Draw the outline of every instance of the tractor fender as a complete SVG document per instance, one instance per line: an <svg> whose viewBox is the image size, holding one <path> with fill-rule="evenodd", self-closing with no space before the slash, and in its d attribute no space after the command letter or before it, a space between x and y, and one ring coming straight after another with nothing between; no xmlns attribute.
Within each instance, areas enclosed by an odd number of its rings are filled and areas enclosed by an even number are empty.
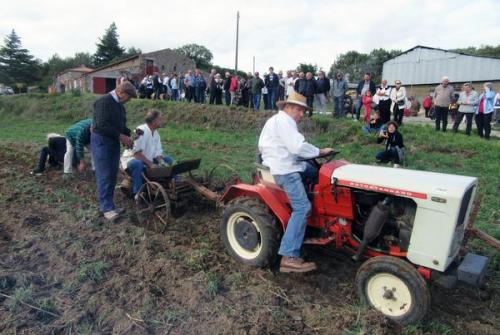
<svg viewBox="0 0 500 335"><path fill-rule="evenodd" d="M221 203L225 204L234 199L240 197L250 197L257 198L263 202L273 213L281 223L283 229L284 231L286 227L291 214L290 210L286 204L287 199L285 192L276 190L274 192L264 185L260 184L253 185L243 184L237 184L229 187L220 199ZM281 197L285 194L285 198Z"/></svg>

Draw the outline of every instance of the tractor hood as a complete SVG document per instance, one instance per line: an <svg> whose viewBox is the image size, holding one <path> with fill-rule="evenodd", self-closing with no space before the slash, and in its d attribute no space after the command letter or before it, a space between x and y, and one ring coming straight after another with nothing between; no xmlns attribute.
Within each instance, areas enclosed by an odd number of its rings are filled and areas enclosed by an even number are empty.
<svg viewBox="0 0 500 335"><path fill-rule="evenodd" d="M354 164L346 164L335 169L332 175L332 183L345 186L401 196L425 200L432 196L454 198L461 198L466 190L472 185L477 183L477 178L457 175L447 174L414 170L383 167Z"/></svg>

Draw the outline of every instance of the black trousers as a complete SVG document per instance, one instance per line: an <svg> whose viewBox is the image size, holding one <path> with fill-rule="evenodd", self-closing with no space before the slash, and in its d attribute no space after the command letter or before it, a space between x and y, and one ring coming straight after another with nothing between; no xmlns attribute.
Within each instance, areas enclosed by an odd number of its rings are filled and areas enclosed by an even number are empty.
<svg viewBox="0 0 500 335"><path fill-rule="evenodd" d="M378 152L376 156L376 159L383 163L392 162L394 162L394 164L400 164L399 156L398 152L396 148L390 148L390 149Z"/></svg>
<svg viewBox="0 0 500 335"><path fill-rule="evenodd" d="M468 113L458 112L456 117L455 122L453 126L453 131L456 132L457 132L460 124L463 119L464 115L466 118L466 135L470 135L472 126L472 121L474 114L475 113Z"/></svg>
<svg viewBox="0 0 500 335"><path fill-rule="evenodd" d="M393 108L393 120L399 125L401 125L403 121L404 112L404 108L400 109L396 102Z"/></svg>
<svg viewBox="0 0 500 335"><path fill-rule="evenodd" d="M47 158L50 165L54 167L58 167L62 165L64 163L62 162L58 162L56 157L58 156L56 151L52 149L49 149L49 147L43 147L41 151L39 160L38 165L38 170L40 171L44 171L46 166Z"/></svg>
<svg viewBox="0 0 500 335"><path fill-rule="evenodd" d="M314 99L314 95L311 95L306 97L306 102L308 106L312 109L313 107ZM311 117L313 113L312 110L308 112L310 117Z"/></svg>
<svg viewBox="0 0 500 335"><path fill-rule="evenodd" d="M231 103L231 96L229 90L226 90L225 93L225 103L228 107Z"/></svg>
<svg viewBox="0 0 500 335"><path fill-rule="evenodd" d="M429 117L429 112L430 108L424 108L425 112L425 116L426 118Z"/></svg>
<svg viewBox="0 0 500 335"><path fill-rule="evenodd" d="M194 99L195 99L195 88L192 86L190 86L185 88L185 96L187 101L190 102Z"/></svg>
<svg viewBox="0 0 500 335"><path fill-rule="evenodd" d="M210 104L222 105L222 91L220 90L210 90L209 103Z"/></svg>
<svg viewBox="0 0 500 335"><path fill-rule="evenodd" d="M483 136L487 139L491 138L490 137L491 129L491 122L493 113L483 114L485 113L479 113L475 115L475 119L477 128L478 135L483 138ZM484 135L483 133L484 130Z"/></svg>
<svg viewBox="0 0 500 335"><path fill-rule="evenodd" d="M385 100L381 100L379 103L380 122L383 124L385 124L390 121L390 116L391 112L390 110L391 104L391 100L389 99Z"/></svg>
<svg viewBox="0 0 500 335"><path fill-rule="evenodd" d="M436 106L435 107L435 114L436 120L435 118L436 131L439 131L441 127L441 123L443 132L445 132L447 127L448 119L448 107Z"/></svg>

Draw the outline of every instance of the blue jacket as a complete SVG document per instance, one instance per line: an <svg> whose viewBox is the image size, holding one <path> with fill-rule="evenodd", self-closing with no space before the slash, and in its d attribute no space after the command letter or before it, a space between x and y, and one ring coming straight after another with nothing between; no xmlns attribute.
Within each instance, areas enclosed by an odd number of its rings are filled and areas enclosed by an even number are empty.
<svg viewBox="0 0 500 335"><path fill-rule="evenodd" d="M494 110L494 106L493 108L494 102L493 104L496 93L492 90L489 91L481 94L478 99L478 103L475 107L475 113L478 114L479 112L479 105L484 96L484 106L483 111L484 109L484 114L488 114L493 112Z"/></svg>

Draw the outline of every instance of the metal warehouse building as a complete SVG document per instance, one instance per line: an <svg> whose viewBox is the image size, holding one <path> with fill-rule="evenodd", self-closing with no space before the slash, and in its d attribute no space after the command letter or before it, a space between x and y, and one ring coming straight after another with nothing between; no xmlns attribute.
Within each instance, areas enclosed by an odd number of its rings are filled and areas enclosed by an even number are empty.
<svg viewBox="0 0 500 335"><path fill-rule="evenodd" d="M484 82L492 82L496 91L500 91L500 58L478 56L474 56L440 49L421 46L417 46L406 51L383 63L383 72L382 77L388 80L389 84L393 85L396 80L401 80L402 84L409 91L408 95L423 97L438 84L443 76L447 76L458 92L462 83L468 82L472 82L476 90L480 90Z"/></svg>

